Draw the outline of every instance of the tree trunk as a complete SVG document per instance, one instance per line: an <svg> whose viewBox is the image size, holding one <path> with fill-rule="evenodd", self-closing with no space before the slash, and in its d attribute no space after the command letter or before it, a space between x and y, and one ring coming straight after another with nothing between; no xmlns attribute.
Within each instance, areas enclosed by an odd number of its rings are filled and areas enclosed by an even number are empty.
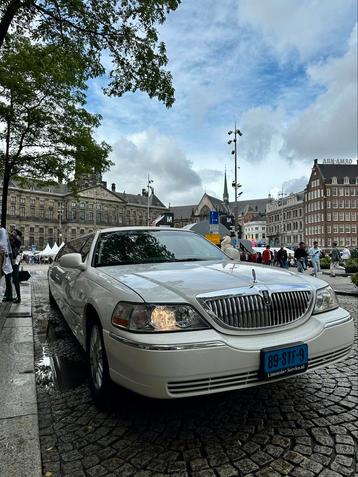
<svg viewBox="0 0 358 477"><path fill-rule="evenodd" d="M7 7L0 21L0 48L1 48L12 21L14 17L22 5L21 4L21 0L12 0Z"/></svg>
<svg viewBox="0 0 358 477"><path fill-rule="evenodd" d="M10 169L8 165L6 165L3 177L2 192L2 199L1 220L1 225L4 229L6 227L7 205L8 195L8 191L10 179Z"/></svg>

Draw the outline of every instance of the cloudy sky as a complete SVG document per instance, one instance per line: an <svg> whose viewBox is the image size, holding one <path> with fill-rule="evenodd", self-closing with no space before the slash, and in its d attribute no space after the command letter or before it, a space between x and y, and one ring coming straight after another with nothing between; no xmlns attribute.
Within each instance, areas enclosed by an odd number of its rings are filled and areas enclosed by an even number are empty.
<svg viewBox="0 0 358 477"><path fill-rule="evenodd" d="M357 158L357 5L355 0L219 0L184 0L179 7L160 28L161 39L166 43L176 94L176 102L170 110L156 100L151 100L143 93L127 94L121 98L107 98L102 94L99 82L93 82L90 87L89 106L104 117L98 135L113 146L111 158L116 165L104 177L109 182L116 182L118 190L136 194L146 185L148 172L154 181L155 192L165 204L180 205L197 203L205 191L222 199L225 166L230 184L234 176L234 165L227 131L233 128L235 120L243 135L238 141L239 181L242 185L242 199L261 198L281 190L288 192L303 190L310 172L314 158ZM230 197L233 201L233 190L230 186Z"/></svg>

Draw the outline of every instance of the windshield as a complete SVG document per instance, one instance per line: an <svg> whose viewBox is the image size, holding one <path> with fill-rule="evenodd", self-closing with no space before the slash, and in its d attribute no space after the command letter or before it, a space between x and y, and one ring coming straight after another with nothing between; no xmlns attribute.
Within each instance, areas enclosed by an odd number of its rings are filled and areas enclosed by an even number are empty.
<svg viewBox="0 0 358 477"><path fill-rule="evenodd" d="M224 260L228 257L219 249L200 236L192 233L177 232L173 230L145 231L119 231L109 232L101 234L96 247L94 265L97 266L106 266L126 264L158 263L163 262L195 261L208 260Z"/></svg>

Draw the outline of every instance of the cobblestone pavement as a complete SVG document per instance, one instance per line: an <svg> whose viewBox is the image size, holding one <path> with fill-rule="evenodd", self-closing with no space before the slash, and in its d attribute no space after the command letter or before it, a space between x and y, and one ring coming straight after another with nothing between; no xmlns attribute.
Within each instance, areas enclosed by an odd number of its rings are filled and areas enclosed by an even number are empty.
<svg viewBox="0 0 358 477"><path fill-rule="evenodd" d="M358 475L357 458L358 421L357 344L347 361L281 382L240 391L181 400L159 401L147 399L119 389L115 391L112 408L106 412L100 412L92 403L83 369L84 355L58 312L49 307L47 286L44 275L39 274L36 278L33 295L37 385L43 473L46 477L57 476L158 477L162 476L225 477L236 476L279 477L283 475L298 477L330 477ZM358 299L354 297L339 297L340 304L357 316Z"/></svg>

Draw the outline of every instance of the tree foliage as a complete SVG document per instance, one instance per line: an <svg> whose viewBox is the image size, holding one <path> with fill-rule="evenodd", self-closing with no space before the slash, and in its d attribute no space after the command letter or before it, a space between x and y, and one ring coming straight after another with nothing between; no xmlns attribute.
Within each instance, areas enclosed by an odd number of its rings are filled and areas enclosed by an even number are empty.
<svg viewBox="0 0 358 477"><path fill-rule="evenodd" d="M87 172L91 170L103 172L110 166L108 155L110 148L105 142L97 143L93 137L94 130L100 123L100 117L89 113L84 107L87 75L82 63L87 62L76 50L44 44L32 44L29 38L16 36L3 48L0 60L0 143L5 146L0 151L0 171L3 177L2 225L6 219L7 192L10 179L14 175L33 179L68 181L73 177L73 173Z"/></svg>
<svg viewBox="0 0 358 477"><path fill-rule="evenodd" d="M0 49L8 32L16 32L25 33L27 37L34 41L40 41L49 45L75 45L87 60L87 71L92 78L105 73L104 62L108 63L108 58L112 66L109 72L109 81L104 91L109 95L121 96L124 92L140 90L148 93L149 97L156 97L168 107L174 103L174 93L171 74L164 69L167 59L165 46L158 38L157 25L163 23L168 13L178 7L181 0L2 0L0 7Z"/></svg>

